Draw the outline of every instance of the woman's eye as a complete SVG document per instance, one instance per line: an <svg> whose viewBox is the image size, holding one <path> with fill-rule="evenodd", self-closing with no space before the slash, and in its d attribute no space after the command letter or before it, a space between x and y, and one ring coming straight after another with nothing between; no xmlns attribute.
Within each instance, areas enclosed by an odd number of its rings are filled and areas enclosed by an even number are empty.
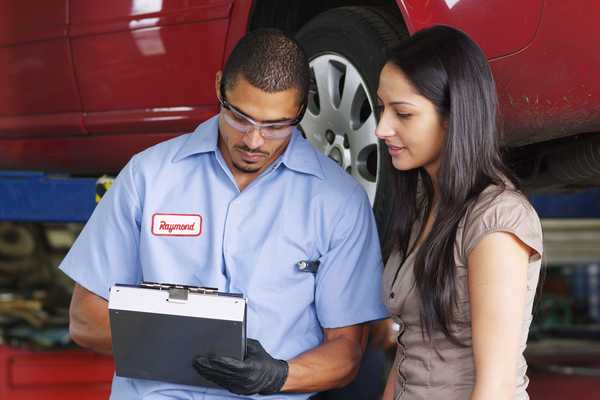
<svg viewBox="0 0 600 400"><path fill-rule="evenodd" d="M396 116L402 119L408 119L411 115L412 114L402 113L396 113Z"/></svg>

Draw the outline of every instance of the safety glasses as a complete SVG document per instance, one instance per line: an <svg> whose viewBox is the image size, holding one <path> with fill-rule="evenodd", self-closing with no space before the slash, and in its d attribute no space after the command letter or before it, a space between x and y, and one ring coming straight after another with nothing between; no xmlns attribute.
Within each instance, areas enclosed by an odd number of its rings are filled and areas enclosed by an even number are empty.
<svg viewBox="0 0 600 400"><path fill-rule="evenodd" d="M219 100L221 107L221 114L228 125L241 133L245 134L257 129L264 139L284 139L291 135L294 127L300 123L306 109L306 104L301 107L297 117L292 120L286 120L278 122L268 123L262 123L258 122L235 107L225 100L223 87L222 86Z"/></svg>

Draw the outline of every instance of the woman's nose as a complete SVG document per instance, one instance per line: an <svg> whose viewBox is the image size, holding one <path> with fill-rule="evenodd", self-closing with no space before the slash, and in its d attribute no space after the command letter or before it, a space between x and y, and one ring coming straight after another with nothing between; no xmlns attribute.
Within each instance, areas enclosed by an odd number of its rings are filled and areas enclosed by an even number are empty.
<svg viewBox="0 0 600 400"><path fill-rule="evenodd" d="M384 139L395 135L395 132L393 128L389 125L384 117L381 117L381 118L378 123L375 131L375 135L380 139Z"/></svg>

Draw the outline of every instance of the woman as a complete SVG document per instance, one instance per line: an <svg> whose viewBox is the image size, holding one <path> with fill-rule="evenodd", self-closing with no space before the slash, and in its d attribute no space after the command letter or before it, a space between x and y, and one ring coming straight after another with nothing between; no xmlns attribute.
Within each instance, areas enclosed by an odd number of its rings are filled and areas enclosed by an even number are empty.
<svg viewBox="0 0 600 400"><path fill-rule="evenodd" d="M388 379L384 399L453 399L490 400L527 399L526 361L523 357L540 270L542 250L542 235L539 219L528 201L517 189L499 154L496 121L497 99L492 75L483 53L465 34L452 28L439 26L419 32L392 50L387 63L381 71L378 92L380 120L376 133L387 147L393 169L391 233L388 244L391 251L384 277L384 295L387 306L400 327L396 359Z"/></svg>

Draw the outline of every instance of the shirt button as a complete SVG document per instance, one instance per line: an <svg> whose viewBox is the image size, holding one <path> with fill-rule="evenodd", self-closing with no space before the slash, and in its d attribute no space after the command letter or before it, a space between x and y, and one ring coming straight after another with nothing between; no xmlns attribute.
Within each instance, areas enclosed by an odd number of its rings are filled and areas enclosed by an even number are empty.
<svg viewBox="0 0 600 400"><path fill-rule="evenodd" d="M394 292L390 292L390 298L393 299L394 299L395 295Z"/></svg>

